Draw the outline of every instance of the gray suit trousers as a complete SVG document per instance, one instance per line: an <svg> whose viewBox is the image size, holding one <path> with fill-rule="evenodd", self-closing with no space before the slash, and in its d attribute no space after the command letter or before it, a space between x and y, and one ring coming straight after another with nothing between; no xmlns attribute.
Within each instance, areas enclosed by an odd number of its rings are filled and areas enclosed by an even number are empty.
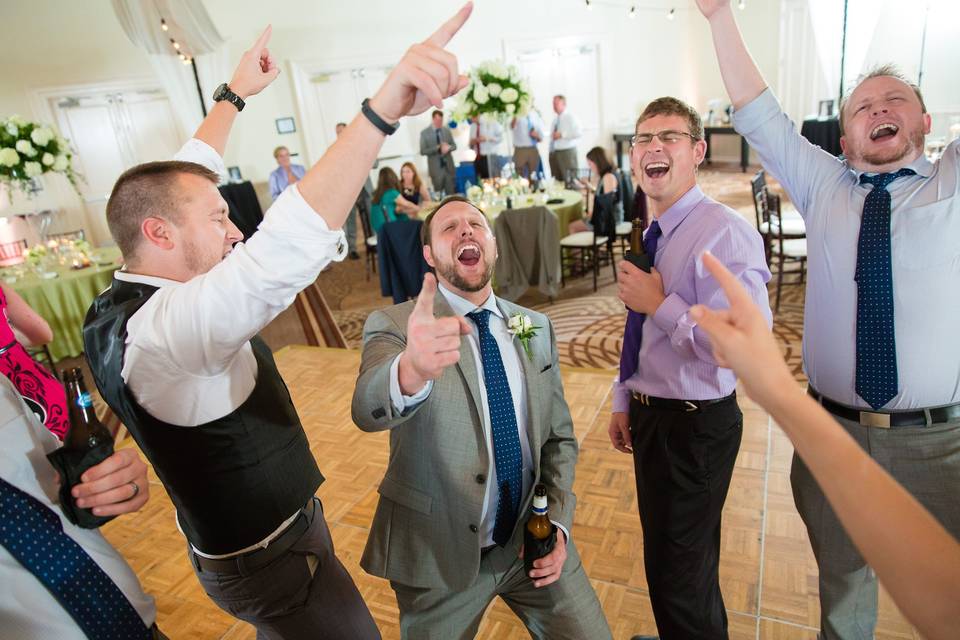
<svg viewBox="0 0 960 640"><path fill-rule="evenodd" d="M797 508L806 526L819 569L819 589L821 608L821 638L828 640L873 640L877 617L878 595L876 576L855 547L805 464L795 454L790 479ZM874 428L834 416L862 448L914 496L955 538L960 536L960 422L916 428ZM910 545L912 541L904 540L904 545Z"/></svg>

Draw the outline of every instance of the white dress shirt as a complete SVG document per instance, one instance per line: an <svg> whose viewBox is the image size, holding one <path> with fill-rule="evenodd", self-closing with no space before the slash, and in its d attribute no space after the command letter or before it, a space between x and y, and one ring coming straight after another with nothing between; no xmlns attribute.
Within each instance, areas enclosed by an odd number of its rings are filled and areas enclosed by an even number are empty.
<svg viewBox="0 0 960 640"><path fill-rule="evenodd" d="M580 125L576 118L571 114L569 110L566 110L555 118L550 132L559 132L562 136L558 139L554 140L551 134L550 139L550 151L572 149L576 148L577 139L581 136L581 130Z"/></svg>
<svg viewBox="0 0 960 640"><path fill-rule="evenodd" d="M542 141L545 136L543 123L539 115L536 111L531 110L527 115L517 117L515 124L512 129L513 143L515 148L536 147L539 142L532 138L530 134L531 129L535 130L539 135Z"/></svg>
<svg viewBox="0 0 960 640"><path fill-rule="evenodd" d="M804 368L814 388L829 398L854 407L870 409L855 391L857 286L854 279L863 206L871 185L859 185L859 173L846 163L808 142L799 134L769 89L734 113L734 126L758 153L765 168L783 185L806 224L808 260L803 346ZM960 296L956 295L960 271L960 140L949 144L935 165L922 155L909 166L917 175L898 178L887 186L891 197L891 242L895 335L899 392L884 408L888 410L912 410L960 402L960 344L952 320L960 315Z"/></svg>
<svg viewBox="0 0 960 640"><path fill-rule="evenodd" d="M57 474L45 456L62 446L61 442L41 424L6 377L0 376L0 468L0 478L35 498L59 516L65 533L76 542L113 581L138 613L148 628L156 621L156 609L153 598L144 592L133 570L97 529L84 529L70 523L59 508ZM0 544L0 636L7 640L47 639L68 640L85 640L86 636L67 611L41 582Z"/></svg>
<svg viewBox="0 0 960 640"><path fill-rule="evenodd" d="M501 152L501 144L503 140L504 131L503 127L499 122L485 118L480 118L479 123L475 122L471 124L470 135L470 139L475 140L480 134L487 139L479 144L480 154L484 156L493 155L499 155Z"/></svg>
<svg viewBox="0 0 960 640"><path fill-rule="evenodd" d="M114 275L119 280L142 283L160 288L128 321L122 377L141 407L157 419L176 426L192 427L218 419L236 410L249 396L257 381L257 364L249 340L293 302L297 293L312 283L331 260L343 260L347 250L342 230L330 230L324 220L305 202L295 184L285 189L266 213L255 235L246 243L238 243L230 254L211 270L184 283L120 271ZM224 162L217 152L200 140L192 139L178 153L175 159L196 162L222 174ZM290 519L257 545L228 555L265 545L298 514L292 514Z"/></svg>
<svg viewBox="0 0 960 640"><path fill-rule="evenodd" d="M528 495L532 487L532 456L527 431L527 392L524 381L523 368L514 338L508 331L506 319L496 303L496 298L492 293L480 307L447 289L442 283L437 286L456 315L462 316L479 309L486 309L490 311L488 327L499 348L513 401L521 449L523 488L523 498ZM479 342L479 332L475 324L467 319L472 331L465 337L472 350L480 384L484 392L480 394L482 409L482 425L488 452L487 481L479 528L479 538L482 547L494 545L493 535L499 495L489 409L485 389L485 381ZM395 410L402 414L425 400L433 389L433 381L429 381L425 387L412 396L404 396L400 389L398 376L399 356L392 363L390 373L390 397ZM563 530L569 540L569 532L559 524L553 523ZM526 514L518 514L518 518L524 518Z"/></svg>

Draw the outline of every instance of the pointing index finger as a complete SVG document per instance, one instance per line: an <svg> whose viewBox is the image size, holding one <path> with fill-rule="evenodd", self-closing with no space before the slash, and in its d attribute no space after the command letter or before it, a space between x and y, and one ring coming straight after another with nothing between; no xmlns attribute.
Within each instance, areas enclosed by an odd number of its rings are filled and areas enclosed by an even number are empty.
<svg viewBox="0 0 960 640"><path fill-rule="evenodd" d="M251 50L259 54L265 48L269 41L272 33L272 25L268 25L251 48Z"/></svg>
<svg viewBox="0 0 960 640"><path fill-rule="evenodd" d="M727 268L714 256L708 251L704 251L701 255L703 263L719 283L732 307L740 307L744 305L750 305L752 301L744 288Z"/></svg>
<svg viewBox="0 0 960 640"><path fill-rule="evenodd" d="M466 21L472 12L473 8L473 2L469 1L456 14L442 25L430 36L425 40L425 44L429 44L440 47L444 47L459 30Z"/></svg>

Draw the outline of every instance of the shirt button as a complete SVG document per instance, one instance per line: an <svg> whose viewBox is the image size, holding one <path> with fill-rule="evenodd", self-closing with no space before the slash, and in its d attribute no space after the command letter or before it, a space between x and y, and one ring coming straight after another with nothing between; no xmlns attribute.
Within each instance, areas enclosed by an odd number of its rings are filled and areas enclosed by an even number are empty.
<svg viewBox="0 0 960 640"><path fill-rule="evenodd" d="M478 527L474 524L469 525L470 532L477 533L478 531Z"/></svg>
<svg viewBox="0 0 960 640"><path fill-rule="evenodd" d="M484 474L477 474L475 478L476 482L479 484L484 484L486 480L486 478Z"/></svg>

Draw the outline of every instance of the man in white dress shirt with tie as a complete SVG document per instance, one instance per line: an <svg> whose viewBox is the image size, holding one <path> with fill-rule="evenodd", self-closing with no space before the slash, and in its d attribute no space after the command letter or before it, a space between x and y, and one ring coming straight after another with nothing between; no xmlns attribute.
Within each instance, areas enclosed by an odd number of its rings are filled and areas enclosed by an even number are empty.
<svg viewBox="0 0 960 640"><path fill-rule="evenodd" d="M724 82L735 109L734 126L758 153L766 169L781 183L806 222L808 257L803 353L810 392L858 442L955 536L960 536L960 344L954 324L960 313L960 141L951 142L935 165L924 157L924 139L932 124L919 89L890 66L877 68L859 81L840 106L841 145L846 158L837 159L801 137L769 89L745 47L728 0L696 0L710 24ZM795 456L791 478L796 505L805 522L820 571L821 637L832 639L872 639L877 614L877 580L848 537L804 463Z"/></svg>
<svg viewBox="0 0 960 640"><path fill-rule="evenodd" d="M568 110L565 95L556 95L553 99L553 108L556 115L551 130L549 153L549 163L551 172L554 179L561 182L566 182L568 169L578 169L577 141L581 135L581 128L579 122Z"/></svg>
<svg viewBox="0 0 960 640"><path fill-rule="evenodd" d="M374 96L359 105L360 111L315 166L277 198L250 242L233 245L241 238L215 185L230 129L246 99L264 89L280 73L266 48L270 28L244 55L230 83L216 90L217 103L175 161L149 163L132 168L119 178L107 206L107 221L127 264L90 309L84 329L85 350L100 393L125 423L153 465L177 509L177 520L187 539L187 554L205 591L225 611L256 626L259 636L272 638L317 637L351 640L381 637L348 572L337 559L321 505L314 495L323 479L271 351L256 333L293 302L296 293L312 283L325 265L346 255L342 226L387 135L396 131L400 117L420 113L460 90L467 82L457 71L457 59L442 48L470 15L470 3L425 41L410 48Z"/></svg>
<svg viewBox="0 0 960 640"><path fill-rule="evenodd" d="M544 127L540 114L532 107L526 115L515 117L512 122L511 127L514 149L514 161L517 174L532 180L537 178L536 173L540 171L541 159L537 146L544 136Z"/></svg>

